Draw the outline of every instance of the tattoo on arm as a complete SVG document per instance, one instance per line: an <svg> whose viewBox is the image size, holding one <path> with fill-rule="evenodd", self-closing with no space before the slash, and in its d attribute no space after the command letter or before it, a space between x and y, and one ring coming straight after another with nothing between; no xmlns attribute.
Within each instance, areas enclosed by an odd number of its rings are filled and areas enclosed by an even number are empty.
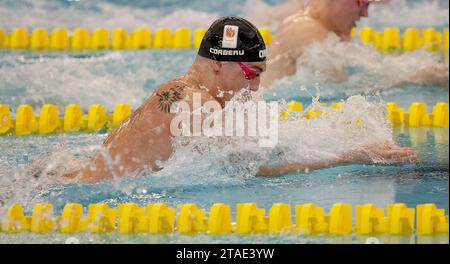
<svg viewBox="0 0 450 264"><path fill-rule="evenodd" d="M159 110L166 113L170 113L172 105L176 102L182 99L182 94L183 90L181 87L178 86L171 88L168 90L156 93L156 94L159 98L158 102L158 106Z"/></svg>

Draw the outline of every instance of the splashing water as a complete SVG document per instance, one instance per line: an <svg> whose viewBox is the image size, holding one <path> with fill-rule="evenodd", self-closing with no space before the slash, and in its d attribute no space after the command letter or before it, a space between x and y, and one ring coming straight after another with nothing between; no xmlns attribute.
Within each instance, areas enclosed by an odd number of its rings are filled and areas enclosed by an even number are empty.
<svg viewBox="0 0 450 264"><path fill-rule="evenodd" d="M395 26L401 28L416 27L420 28L429 27L437 27L439 28L448 27L449 23L448 21L449 11L448 1L415 1L415 2L403 0L394 0L385 5L373 5L371 6L369 18L362 20L361 26L371 26L381 30L384 27Z"/></svg>
<svg viewBox="0 0 450 264"><path fill-rule="evenodd" d="M26 103L38 107L45 103L53 103L62 107L73 102L79 104L85 109L94 104L102 104L109 110L114 109L114 104L128 103L135 109L148 97L156 86L183 73L188 66L193 60L192 52L136 52L110 53L70 55L53 56L49 54L37 55L22 55L10 54L0 55L4 59L0 64L0 100L4 103L9 104L14 107Z"/></svg>
<svg viewBox="0 0 450 264"><path fill-rule="evenodd" d="M276 94L275 98L288 98L294 94L301 97L310 98L312 87L317 83L322 84L320 89L322 98L343 98L357 94L375 95L381 92L386 93L392 93L393 88L414 76L423 69L435 67L440 67L448 69L439 78L449 81L448 66L441 63L441 54L430 53L422 49L412 52L395 55L385 55L370 46L364 46L357 40L350 42L341 42L336 35L330 34L325 41L311 45L297 61L297 73L293 76L283 78L273 85L267 93L271 95ZM438 100L448 100L448 88L435 87L435 91L438 96L428 100L433 103ZM336 72L344 74L347 79L343 82L335 80ZM422 91L425 95L426 90L423 86Z"/></svg>
<svg viewBox="0 0 450 264"><path fill-rule="evenodd" d="M412 130L407 135L394 133L395 141L402 145L412 146L421 153L421 164L408 166L366 166L354 165L294 174L272 179L254 177L256 169L262 164L281 164L289 162L311 162L336 157L352 149L392 141L392 135L384 117L382 103L373 103L371 97L353 96L348 99L342 112L320 106L319 100L343 101L350 95L375 93L376 102L385 97L407 106L413 101L423 101L434 104L438 100L448 101L448 91L438 87L403 87L399 89L385 89L419 68L438 63L440 58L422 51L393 57L381 55L354 43L336 44L331 40L332 51L321 51L319 47L313 47L307 52L308 62L299 60L299 71L296 76L282 80L274 89L252 95L258 99L270 95L280 102L280 110L287 110L285 99L298 98L324 113L314 120L298 120L299 114L291 113L291 118L280 123L279 144L275 149L260 149L255 138L195 138L186 143L175 142L177 152L167 161L160 164L166 168L159 172L89 185L70 183L61 175L83 164L100 149L105 134L79 134L58 136L0 137L0 216L4 216L9 204L20 201L25 207L25 213L29 215L35 202L51 202L58 215L66 203L88 204L102 202L114 207L121 203L136 203L140 205L164 202L171 206L194 202L201 208L208 208L212 202L223 202L231 205L243 202L255 202L267 211L274 202L301 204L312 202L328 210L336 202L355 204L374 203L381 208L399 201L413 207L420 203L434 203L448 211L448 129ZM12 54L0 52L0 103L11 104L13 112L20 103L30 103L37 109L44 103L56 103L62 108L69 103L78 103L86 110L90 104L103 104L110 111L116 103L131 103L134 109L140 105L158 85L184 73L196 55L194 51L99 53L80 54L70 53ZM216 18L223 15L239 15L254 18L257 25L275 29L277 22L268 15L274 3L282 3L284 0L238 0L218 1L191 0L127 1L121 0L77 1L55 0L0 0L0 27L8 29L19 26L30 27L109 27L149 27L153 30L158 27L207 27ZM394 0L387 6L371 7L371 18L362 20L362 26L369 25L378 29L388 26L448 27L448 1L424 1ZM82 243L193 243L335 243L332 238L303 238L296 235L243 237L239 236L216 237L212 236L97 236L84 234L79 236ZM47 235L23 233L18 235L4 234L0 239L4 243L64 243L67 237L52 233ZM337 68L346 70L350 79L345 83L324 82L324 72Z"/></svg>
<svg viewBox="0 0 450 264"><path fill-rule="evenodd" d="M60 1L32 0L34 1L6 1L6 3L0 3L0 24L7 29L11 29L15 27L25 27L30 28L41 27L48 28L63 27L72 28L82 27L92 29L100 27L113 28L119 27L131 30L140 27L151 27L153 30L157 28L164 27L175 29L181 27L188 27L192 28L205 27L219 17L218 13L196 11L188 8L183 10L171 9L155 7L143 8L131 5L123 5L106 2L88 2L86 1L74 2L68 4Z"/></svg>
<svg viewBox="0 0 450 264"><path fill-rule="evenodd" d="M91 104L102 104L111 111L117 103L130 103L135 110L145 100L158 85L185 73L195 57L195 51L159 52L151 51L146 52L99 53L87 56L86 54L56 56L51 54L35 55L0 54L2 60L0 64L0 101L13 107L26 103L30 104L37 109L45 103L57 104L63 109L67 104L78 103L86 110ZM420 50L395 56L384 55L373 49L357 42L343 43L331 35L325 42L311 46L298 61L298 70L295 76L284 78L267 91L267 99L290 99L294 96L311 99L310 89L317 83L321 83L321 98L338 99L357 94L376 94L382 91L384 95L402 94L405 90L390 88L425 68L441 65L439 55ZM417 87L420 95L426 97L425 102L434 103L439 100L448 101L448 90L437 87ZM326 73L334 70L345 72L349 79L345 83L326 81ZM425 100L420 97L415 100Z"/></svg>
<svg viewBox="0 0 450 264"><path fill-rule="evenodd" d="M379 104L370 103L362 96L355 96L348 99L342 112L327 108L322 109L323 113L320 117L310 120L299 119L293 115L290 119L280 123L278 146L273 149L259 147L256 137L197 137L174 142L176 151L170 159L162 163L164 170L153 173L142 173L138 179L132 175L128 178L104 182L94 185L66 184L70 182L63 175L87 162L88 157L93 155L100 147L99 143L71 148L63 145L45 155L38 155L31 165L22 166L12 178L8 171L0 172L1 200L3 205L7 205L11 202L20 202L29 206L41 200L51 200L61 206L67 201L73 199L88 201L103 201L114 198L117 203L123 198L137 195L145 189L145 199L163 199L165 194L151 196L159 190L179 190L185 188L211 188L211 186L221 186L238 185L250 178L254 178L259 167L266 164L307 163L332 159L358 148L363 148L368 145L392 143L392 133L384 117L383 107ZM286 102L280 102L282 108L286 108ZM81 198L76 196L81 192L84 194Z"/></svg>

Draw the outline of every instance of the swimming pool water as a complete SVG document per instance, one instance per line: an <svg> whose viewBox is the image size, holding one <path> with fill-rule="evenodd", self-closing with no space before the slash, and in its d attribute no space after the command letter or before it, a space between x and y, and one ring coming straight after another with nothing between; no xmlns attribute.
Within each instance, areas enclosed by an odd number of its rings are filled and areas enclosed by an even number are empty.
<svg viewBox="0 0 450 264"><path fill-rule="evenodd" d="M214 203L219 202L230 204L234 210L235 203L254 202L268 210L273 203L281 202L293 205L312 201L328 210L333 203L344 202L353 204L376 203L380 208L395 202L405 202L411 207L424 203L435 203L441 208L449 209L448 174L449 147L448 142L448 129L434 129L420 128L394 131L395 139L401 146L411 146L420 152L420 163L416 165L400 166L348 166L315 171L305 174L294 174L274 179L256 178L240 178L215 170L201 168L183 172L167 173L164 178L151 176L112 182L105 182L94 185L62 185L40 187L39 180L29 175L25 186L14 190L14 197L22 199L29 213L35 202L44 201L53 203L59 214L65 204L71 202L85 205L102 202L115 206L120 203L134 202L141 205L157 202L165 202L173 206L184 203L196 203L199 207L207 209ZM194 51L174 52L152 52L110 53L77 56L53 54L40 56L33 54L18 55L2 54L3 61L0 70L4 74L0 86L2 103L10 104L13 108L22 103L30 103L37 109L44 103L55 103L61 106L71 103L79 103L86 110L90 104L101 103L111 110L116 103L131 103L134 109L150 94L155 86L185 71L192 61ZM93 155L91 147L100 145L105 138L105 134L78 134L59 136L0 137L2 152L0 159L0 183L10 185L16 173L21 173L20 165L32 163L44 153L55 152L62 143L64 152L79 157ZM359 240L327 237L271 236L241 237L237 236L217 237L198 236L192 239L177 235L163 236L102 236L80 235L81 242L88 243L143 242L166 243L213 243L217 242L232 243L359 243ZM413 101L424 101L431 105L438 101L448 101L448 91L438 87L420 86L411 86L390 91L366 95L373 100L395 100L405 107ZM68 236L54 235L27 235L23 234L8 236L1 234L2 243L19 242L64 242ZM296 94L287 88L288 97L276 99L295 99L306 103L311 102L311 97ZM338 101L346 98L324 97L323 101ZM14 201L10 198L2 201L5 206ZM273 93L269 90L267 97L273 97ZM328 84L322 84L325 90ZM416 91L410 98L411 91Z"/></svg>
<svg viewBox="0 0 450 264"><path fill-rule="evenodd" d="M141 205L157 202L165 202L172 206L183 203L194 203L205 209L218 202L230 204L234 215L236 203L253 202L268 210L273 203L281 202L293 205L311 202L328 210L333 203L343 202L353 204L375 203L381 208L390 203L404 202L410 207L425 203L434 203L449 211L449 186L448 182L449 156L449 129L413 128L393 130L394 139L400 146L411 146L420 153L420 162L414 165L400 166L371 166L353 165L295 174L272 179L238 176L223 172L212 160L209 167L191 167L185 171L177 170L155 177L151 175L138 178L104 182L94 185L42 185L41 180L31 177L23 179L21 166L32 163L48 153L47 160L67 154L78 158L92 155L105 138L105 134L83 134L17 137L7 136L0 137L0 208L16 201L23 202L28 213L34 203L44 201L54 203L58 214L66 203L81 203L85 206L91 203L105 202L112 206L122 203L133 202ZM194 59L195 51L177 51L106 52L92 53L36 53L0 51L0 103L11 105L13 113L20 104L28 103L38 110L44 103L54 103L62 107L71 103L81 104L85 112L90 104L102 104L110 111L117 103L130 103L134 110L149 96L157 85L184 73ZM343 84L320 82L320 98L322 102L337 102L355 94L363 94L371 101L394 101L404 108L417 101L426 102L430 107L439 101L449 102L448 89L423 85L414 85L386 90L389 85L414 72L419 65L439 60L432 55L419 52L396 57L380 56L367 49L353 51L352 46L342 47L343 52L331 57L346 67L345 56L352 56L356 53L364 55L365 61L353 61L357 66L349 69L350 81ZM203 24L218 15L241 12L240 1L230 1L226 9L218 9L214 1L194 1L188 5L185 1L138 1L134 4L127 4L123 1L101 1L74 8L76 12L86 12L96 18L103 18L124 10L136 15L136 20L109 20L107 26L121 23L134 28L147 18L138 9L162 7L157 16L163 26L170 23L163 19L184 6L205 12L206 16L197 21L192 13L187 21L176 21L175 26L185 23L193 27ZM308 237L293 235L274 236L262 235L245 237L234 235L221 237L168 235L164 236L139 235L133 236L108 235L104 236L82 234L76 236L83 243L296 243L356 243L365 242L352 237ZM266 100L296 100L308 105L317 94L315 77L302 73L282 81L272 89L264 92ZM445 1L407 1L408 21L410 25L442 27L448 26L448 18L443 22L441 8L449 3ZM31 1L26 3L33 6L32 12L55 10L59 12L55 23L50 19L40 19L0 21L7 28L19 22L31 25L55 26L63 22L68 26L89 24L89 19L77 21L70 18L64 19L66 2L58 1L48 4ZM31 234L6 235L0 233L0 243L62 243L69 237L58 234L41 235ZM413 4L422 4L435 12L435 20L420 22L411 20L421 9ZM313 52L309 56L316 59L317 65L311 72L330 62ZM384 27L393 21L372 19L370 23L376 27ZM8 5L14 2L2 0L0 4L0 14L5 14ZM22 10L18 3L11 10Z"/></svg>
<svg viewBox="0 0 450 264"><path fill-rule="evenodd" d="M148 176L137 179L101 183L94 185L72 185L48 187L28 194L33 202L44 201L53 203L58 214L67 202L86 204L104 202L112 206L122 203L134 202L143 205L148 203L165 202L172 206L184 203L196 203L199 207L207 209L215 202L231 204L234 216L234 204L245 202L256 202L260 207L269 209L274 202L288 203L292 205L312 202L328 211L333 203L343 202L355 205L367 203L374 203L383 208L389 203L404 202L410 207L425 203L435 203L441 208L449 209L448 168L449 147L448 142L448 129L410 129L410 131L396 131L396 141L402 146L412 146L419 151L421 159L418 165L396 166L369 166L355 165L328 169L270 179L262 178L254 178L235 180L227 177L206 183L191 181L172 181L184 175L176 175L166 178ZM134 236L78 234L74 236L84 243L256 243L364 243L364 239L351 237L309 237L294 235L272 236L274 235L242 236L235 235L219 237L202 235L190 237L180 235L156 236L138 235ZM0 160L0 164L10 173L1 177L11 177L18 164L29 162L42 153L54 149L61 140L66 141L67 148L74 150L79 146L102 143L104 135L71 135L73 136L29 137L22 138L12 137L0 137L0 145L5 147L6 153ZM0 234L1 243L35 242L40 243L64 243L69 236L57 234L47 235L26 234L10 235ZM412 241L398 238L401 243L408 243ZM32 201L26 208L30 212ZM383 243L390 243L386 237ZM37 180L31 177L29 181Z"/></svg>

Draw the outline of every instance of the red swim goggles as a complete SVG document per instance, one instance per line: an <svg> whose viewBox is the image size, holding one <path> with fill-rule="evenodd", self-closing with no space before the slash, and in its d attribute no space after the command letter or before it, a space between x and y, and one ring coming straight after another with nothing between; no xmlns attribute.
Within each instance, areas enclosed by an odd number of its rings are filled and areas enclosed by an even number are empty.
<svg viewBox="0 0 450 264"><path fill-rule="evenodd" d="M237 62L237 63L240 67L242 70L244 74L245 79L248 80L252 80L260 76L261 74L262 73L258 71L251 68L245 64L241 62Z"/></svg>
<svg viewBox="0 0 450 264"><path fill-rule="evenodd" d="M372 2L379 2L379 0L361 0L362 5L365 7L369 7Z"/></svg>

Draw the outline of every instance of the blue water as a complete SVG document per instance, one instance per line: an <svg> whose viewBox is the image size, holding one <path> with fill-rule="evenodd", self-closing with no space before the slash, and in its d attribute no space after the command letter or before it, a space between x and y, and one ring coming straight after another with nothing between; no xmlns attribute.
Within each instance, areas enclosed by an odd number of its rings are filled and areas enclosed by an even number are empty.
<svg viewBox="0 0 450 264"><path fill-rule="evenodd" d="M253 202L268 210L273 203L284 202L292 205L311 202L328 210L333 203L344 202L355 205L372 202L383 208L390 203L403 202L412 207L422 203L434 203L449 211L449 186L448 182L449 156L449 129L394 129L393 136L396 144L412 147L419 152L420 162L414 165L400 166L371 166L353 165L290 175L271 179L240 177L226 172L212 159L207 166L200 162L184 169L162 175L104 182L94 185L54 185L38 188L40 180L29 176L26 186L12 185L11 189L17 197L22 197L27 213L35 202L45 201L53 203L58 214L66 203L81 203L85 206L91 203L105 202L112 206L122 203L133 202L143 205L155 202L165 202L172 206L192 202L205 209L217 202L230 203L234 215L236 203ZM38 109L45 103L55 103L62 108L69 103L81 104L85 112L91 104L101 103L111 110L118 103L130 103L135 110L152 92L156 86L176 76L182 75L193 61L196 51L163 51L76 53L14 53L0 50L0 103L10 105L14 113L18 105L27 103ZM243 8L243 1L182 1L178 0L158 1L90 1L73 2L61 1L0 1L0 27L11 28L17 25L31 27L42 25L47 27L89 25L93 19L107 26L124 24L129 27L142 26L148 20L160 26L174 27L184 23L192 27L207 25L215 17L228 14L247 15L250 11ZM448 89L426 85L413 85L392 89L385 88L416 70L419 65L440 60L432 55L421 52L392 58L366 49L361 55L368 58L364 63L354 60L355 66L348 65L352 78L346 83L320 82L320 97L322 102L334 102L347 99L350 95L363 94L370 101L395 101L404 108L416 101L426 102L430 107L439 101L449 102ZM76 134L59 136L0 137L0 187L9 185L22 171L21 166L33 163L46 153L51 153L63 146L63 152L77 158L91 156L93 152L90 147L100 145L105 138L105 134ZM159 243L360 243L356 238L285 236L273 236L265 235L249 237L232 236L220 237L170 235L166 236L107 236L79 235L81 242L126 243L142 242ZM405 4L402 10L406 14L394 25L432 26L438 28L448 27L448 1L399 1ZM315 89L316 79L299 74L285 80L263 94L267 100L296 100L308 105L317 93ZM0 243L42 242L62 243L68 236L56 235L0 235ZM393 25L393 19L386 16L386 20L373 18L366 23L379 28ZM176 11L187 12L185 18L174 22L175 26L164 20ZM352 48L348 46L343 54L332 57L337 61L352 53ZM15 11L30 12L31 16L17 18ZM5 199L0 201L0 205L5 206L15 201ZM424 6L433 13L422 15ZM327 61L319 56L318 63L326 65ZM127 9L123 17L112 16ZM187 9L203 13L188 13ZM388 11L375 11L379 15ZM43 12L49 16L39 16Z"/></svg>
<svg viewBox="0 0 450 264"><path fill-rule="evenodd" d="M200 174L193 181L179 180L183 177L194 177L188 172L183 175L171 175L167 178L150 176L137 179L101 183L94 185L77 185L55 186L38 191L31 190L33 201L45 201L53 203L58 214L66 203L80 203L86 206L91 203L104 202L112 206L122 203L134 202L144 207L147 203L164 202L172 206L184 203L195 203L202 208L209 209L212 203L218 202L230 204L235 217L235 204L245 202L256 202L261 207L269 210L272 204L276 202L288 203L293 205L312 202L328 210L333 203L343 202L355 205L367 203L374 203L383 208L389 203L404 202L410 207L425 203L436 203L440 208L449 209L448 167L449 148L448 141L448 129L410 129L410 131L393 131L398 145L413 146L420 154L420 163L416 165L400 166L347 166L316 171L306 174L295 174L273 179L254 178L242 179L234 179L230 176L217 177L205 183ZM161 236L140 236L96 235L79 234L75 236L83 243L243 243L364 243L364 239L352 237L309 237L294 235L281 236L265 235L242 237L233 235L220 237L202 235L191 237L177 235ZM44 152L53 150L63 139L69 149L95 144L100 144L105 137L101 135L73 135L64 137L57 136L45 137L1 137L0 144L7 153L0 160L0 165L9 167L12 174L18 164L29 162ZM7 243L38 242L62 243L70 236L58 235L0 235L0 241ZM383 238L382 243L394 242L411 243L405 238L391 241ZM32 207L29 204L26 208L29 214ZM11 175L2 175L2 177L11 177ZM36 181L30 177L29 181Z"/></svg>

